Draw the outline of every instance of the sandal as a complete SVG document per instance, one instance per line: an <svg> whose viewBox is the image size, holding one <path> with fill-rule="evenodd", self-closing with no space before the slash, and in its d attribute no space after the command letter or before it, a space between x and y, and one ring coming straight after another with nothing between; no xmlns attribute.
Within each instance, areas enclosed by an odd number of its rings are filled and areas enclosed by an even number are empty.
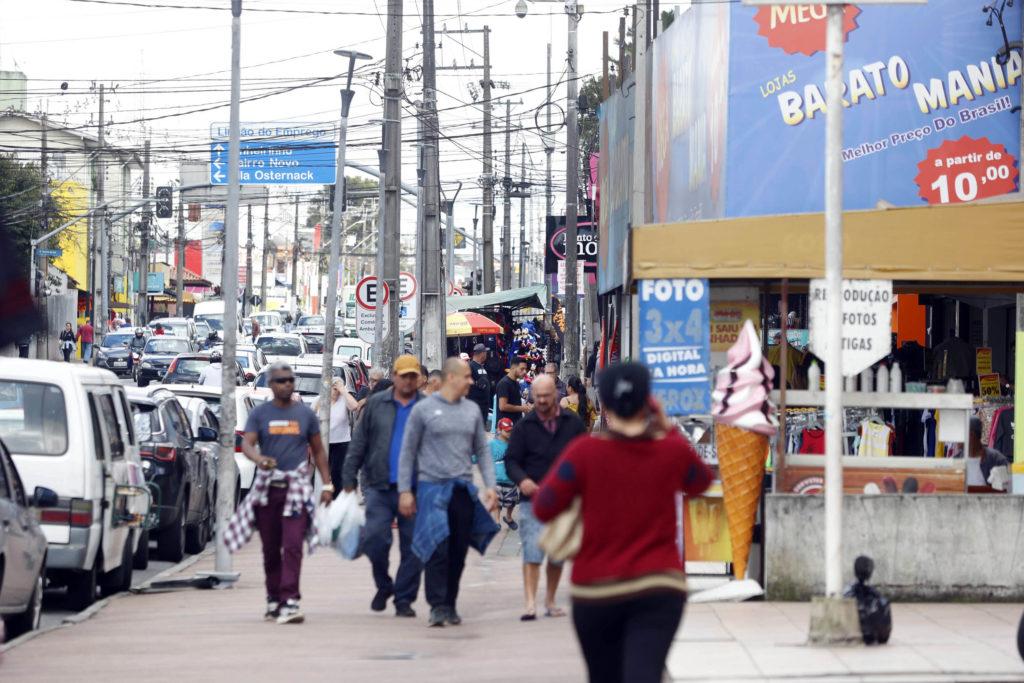
<svg viewBox="0 0 1024 683"><path fill-rule="evenodd" d="M537 619L537 618L535 613L529 612L530 613L525 613L520 617L520 621L526 622L527 621L533 621Z"/></svg>
<svg viewBox="0 0 1024 683"><path fill-rule="evenodd" d="M568 614L561 608L556 606L556 607L547 608L545 611L545 617L564 617Z"/></svg>

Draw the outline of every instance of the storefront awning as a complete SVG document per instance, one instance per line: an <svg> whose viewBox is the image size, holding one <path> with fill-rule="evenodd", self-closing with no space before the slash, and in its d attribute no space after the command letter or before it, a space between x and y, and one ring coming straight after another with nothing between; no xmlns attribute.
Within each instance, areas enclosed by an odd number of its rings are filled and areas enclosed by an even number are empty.
<svg viewBox="0 0 1024 683"><path fill-rule="evenodd" d="M548 294L545 285L536 285L528 287L512 289L504 291L470 296L450 296L445 299L448 312L504 307L513 309L534 308L545 310L544 300Z"/></svg>
<svg viewBox="0 0 1024 683"><path fill-rule="evenodd" d="M911 281L1024 282L1024 202L845 212L844 217L844 277ZM824 276L824 218L822 213L726 219L642 226L633 231L633 279L692 277L735 279L804 279Z"/></svg>

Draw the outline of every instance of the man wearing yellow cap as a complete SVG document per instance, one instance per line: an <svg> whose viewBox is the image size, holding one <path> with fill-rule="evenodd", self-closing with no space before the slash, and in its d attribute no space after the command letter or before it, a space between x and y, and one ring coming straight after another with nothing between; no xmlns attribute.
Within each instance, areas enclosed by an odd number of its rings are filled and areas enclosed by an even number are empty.
<svg viewBox="0 0 1024 683"><path fill-rule="evenodd" d="M366 523L363 549L370 561L377 590L371 604L372 611L383 611L392 595L398 617L416 617L411 605L416 600L423 565L411 549L415 519L398 515L399 494L398 490L399 458L407 421L414 407L423 396L417 390L421 374L421 364L411 354L397 357L393 367L393 387L370 395L365 404L351 440L343 471L342 481L345 491L354 491L361 470L366 504ZM397 518L400 547L400 565L393 581L389 573L389 554L393 538L392 525Z"/></svg>

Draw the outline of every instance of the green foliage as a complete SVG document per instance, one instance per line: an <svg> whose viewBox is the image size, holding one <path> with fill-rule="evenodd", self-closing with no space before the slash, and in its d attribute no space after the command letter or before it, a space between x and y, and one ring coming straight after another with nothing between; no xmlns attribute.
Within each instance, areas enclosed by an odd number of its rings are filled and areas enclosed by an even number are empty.
<svg viewBox="0 0 1024 683"><path fill-rule="evenodd" d="M29 266L29 251L31 239L67 222L71 217L48 197L44 206L43 180L39 167L36 163L21 162L12 154L0 154L0 226L9 236L13 244L12 262L27 273ZM51 238L45 246L57 246L57 238ZM48 209L46 216L47 220L44 228L44 209Z"/></svg>

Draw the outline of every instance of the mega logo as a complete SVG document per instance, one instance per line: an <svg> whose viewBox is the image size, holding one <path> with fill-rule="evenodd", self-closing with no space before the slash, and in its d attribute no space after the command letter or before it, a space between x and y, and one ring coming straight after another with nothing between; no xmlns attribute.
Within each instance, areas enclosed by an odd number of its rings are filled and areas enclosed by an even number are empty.
<svg viewBox="0 0 1024 683"><path fill-rule="evenodd" d="M760 26L758 33L766 38L770 46L782 49L788 54L802 53L809 56L826 49L827 5L820 3L812 3L804 5L772 5L759 8L753 19ZM853 5L846 5L844 11L844 42L848 39L849 33L857 27L856 19L861 10Z"/></svg>

